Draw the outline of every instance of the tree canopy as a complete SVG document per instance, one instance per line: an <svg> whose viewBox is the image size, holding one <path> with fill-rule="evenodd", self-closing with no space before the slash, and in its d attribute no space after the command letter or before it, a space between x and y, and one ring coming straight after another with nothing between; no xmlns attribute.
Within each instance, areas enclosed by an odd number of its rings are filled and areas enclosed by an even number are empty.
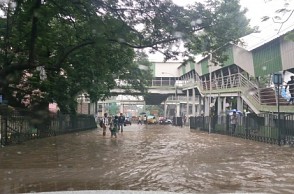
<svg viewBox="0 0 294 194"><path fill-rule="evenodd" d="M151 75L149 68L145 69L140 67L150 65L146 56L139 54L140 49L148 48L163 53L167 60L182 55L190 58L197 53L214 50L229 42L235 41L249 32L248 21L244 15L247 10L242 10L238 0L209 0L204 3L198 3L188 8L179 7L168 0L152 0L148 1L142 0L5 0L0 7L5 14L0 21L0 44L1 48L0 57L0 81L1 91L8 103L15 107L23 107L28 104L29 108L46 106L51 102L57 102L62 112L75 112L77 95L87 93L92 101L103 99L111 95L110 90L116 86L115 79L122 79L131 84L133 88L146 92L147 81L145 75L150 79ZM173 47L181 41L185 43L186 50L180 51ZM29 103L25 103L28 98Z"/></svg>

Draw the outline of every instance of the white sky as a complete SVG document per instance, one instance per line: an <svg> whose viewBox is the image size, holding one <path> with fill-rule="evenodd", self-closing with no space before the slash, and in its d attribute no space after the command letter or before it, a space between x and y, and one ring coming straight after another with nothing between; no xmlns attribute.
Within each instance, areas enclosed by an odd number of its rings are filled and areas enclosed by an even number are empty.
<svg viewBox="0 0 294 194"><path fill-rule="evenodd" d="M283 6L286 2L290 4L291 7L291 4L293 9L294 4L294 0L240 0L241 7L245 7L249 10L248 11L246 15L251 21L251 25L254 26L258 25L259 26L270 25L266 23L268 22L262 23L260 23L260 21L261 17L266 16L266 15L271 16L273 15L275 10L279 8L282 8ZM204 0L171 0L176 4L181 6L185 6L189 4L193 4L195 2L204 2Z"/></svg>
<svg viewBox="0 0 294 194"><path fill-rule="evenodd" d="M248 10L246 15L249 20L250 18L250 23L251 27L255 26L259 26L259 29L265 32L266 31L270 32L276 31L277 33L280 27L281 27L281 23L274 23L272 19L269 20L265 22L261 22L261 18L264 16L268 16L273 17L275 14L276 16L275 11L280 8L283 8L283 6L286 2L289 3L289 9L294 9L294 0L240 0L240 2L241 6L245 8L245 6ZM189 4L192 4L197 1L198 2L204 2L204 0L172 0L174 3L180 6L185 6ZM160 54L157 54L153 55L149 55L149 59L152 61L162 61L163 59L162 55ZM294 24L294 12L292 16L291 15L291 20L287 21L287 26L293 26ZM284 16L283 16L281 21L285 21L288 18L289 14ZM292 22L293 24L290 23Z"/></svg>

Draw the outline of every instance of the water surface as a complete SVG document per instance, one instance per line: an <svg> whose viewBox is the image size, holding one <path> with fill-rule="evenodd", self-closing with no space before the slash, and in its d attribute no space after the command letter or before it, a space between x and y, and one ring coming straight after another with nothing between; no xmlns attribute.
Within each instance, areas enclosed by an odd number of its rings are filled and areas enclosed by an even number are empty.
<svg viewBox="0 0 294 194"><path fill-rule="evenodd" d="M110 132L103 138L101 130L93 130L30 141L20 145L0 148L0 193L34 192L80 190L124 190L161 191L183 193L212 193L245 192L284 193L294 193L294 148L281 147L238 138L215 134L209 134L201 132L192 132L187 128L157 125L145 127L144 125L133 125L125 127L125 131L116 138L110 138Z"/></svg>

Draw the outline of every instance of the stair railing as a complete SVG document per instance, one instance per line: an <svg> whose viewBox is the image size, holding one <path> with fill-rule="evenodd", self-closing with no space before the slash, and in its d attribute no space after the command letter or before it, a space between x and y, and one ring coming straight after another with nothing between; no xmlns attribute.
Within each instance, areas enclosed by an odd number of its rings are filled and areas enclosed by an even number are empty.
<svg viewBox="0 0 294 194"><path fill-rule="evenodd" d="M258 86L252 82L247 78L243 75L239 73L239 77L240 81L241 92L244 96L248 97L249 101L251 98L254 102L255 103L260 105L261 104L260 95L260 91Z"/></svg>
<svg viewBox="0 0 294 194"><path fill-rule="evenodd" d="M239 74L233 74L228 76L220 77L216 78L212 80L211 87L212 91L216 90L225 89L236 88L241 87L241 81L240 76L241 74L237 73ZM209 86L210 87L209 81L202 81L201 83L202 89L202 91L208 91L210 90ZM243 80L245 79L247 78L243 78ZM254 85L253 83L250 85ZM248 81L247 79L246 82Z"/></svg>
<svg viewBox="0 0 294 194"><path fill-rule="evenodd" d="M250 100L252 100L254 104L259 105L261 105L260 94L260 90L258 86L243 75L240 73L236 73L238 74L234 74L217 78L216 78L212 80L211 89L217 90L221 89L240 88L240 92L246 97ZM199 80L194 82L200 91L205 92L209 91L210 90L210 86L209 81L203 81Z"/></svg>

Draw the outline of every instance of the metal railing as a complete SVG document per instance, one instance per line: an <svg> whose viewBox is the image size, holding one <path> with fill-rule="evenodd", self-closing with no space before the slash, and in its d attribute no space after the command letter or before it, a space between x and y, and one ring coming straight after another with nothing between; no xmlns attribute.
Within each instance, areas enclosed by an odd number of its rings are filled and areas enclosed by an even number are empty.
<svg viewBox="0 0 294 194"><path fill-rule="evenodd" d="M160 87L164 86L175 87L175 80L170 79L168 80L153 80L151 81L151 85L152 87L157 86L162 86Z"/></svg>
<svg viewBox="0 0 294 194"><path fill-rule="evenodd" d="M238 119L237 126L234 132L230 123L230 116L228 115L218 116L218 115L211 117L206 116L191 117L189 118L190 124L190 129L194 130L209 131L209 124L211 121L211 132L221 134L239 137L267 143L282 145L290 145L294 146L294 113L290 114L281 114L279 120L277 114L266 113L258 116L254 114L246 116L239 116Z"/></svg>
<svg viewBox="0 0 294 194"><path fill-rule="evenodd" d="M29 111L9 110L6 108L1 107L0 121L1 139L1 145L6 145L24 142L31 139L47 137L53 136L61 134L91 129L97 128L97 125L93 116L91 115L72 115L54 114L50 114L45 117L33 113Z"/></svg>
<svg viewBox="0 0 294 194"><path fill-rule="evenodd" d="M207 92L216 93L230 92L232 91L239 92L251 102L256 106L261 104L260 95L260 90L258 86L254 83L252 82L243 75L240 73L236 73L238 74L233 74L228 76L220 77L213 79L211 85L211 91L210 88L210 81L204 81L186 80L185 85L186 83L185 87L189 87L192 85L196 86L202 93L209 93Z"/></svg>
<svg viewBox="0 0 294 194"><path fill-rule="evenodd" d="M193 101L193 97L191 97L191 96L187 98L187 96L169 96L167 99L167 101L180 101L185 102L189 101L187 102L191 102ZM195 99L194 99L196 104L199 103L199 97L195 97Z"/></svg>
<svg viewBox="0 0 294 194"><path fill-rule="evenodd" d="M236 73L238 74L234 74L227 76L219 77L212 80L211 87L210 91L210 81L197 81L193 79L183 80L184 87L188 87L195 86L203 93L209 93L207 92L216 93L223 93L232 91L239 92L251 102L255 105L268 105L267 99L272 103L272 99L268 98L275 98L276 103L275 104L276 106L278 101L277 97L287 99L281 94L285 86L281 85L279 89L280 92L277 96L277 87L273 85L265 87L261 87L256 83L247 78L241 73ZM290 98L290 94L288 94L288 99ZM260 100L262 96L264 99Z"/></svg>
<svg viewBox="0 0 294 194"><path fill-rule="evenodd" d="M254 104L260 104L260 90L258 86L249 80L244 76L242 74L238 74L239 76L240 81L241 93L248 98L252 103L252 100Z"/></svg>
<svg viewBox="0 0 294 194"><path fill-rule="evenodd" d="M241 86L240 85L240 74L231 74L233 75L221 77L215 78L212 81L211 86L211 90L213 91L217 90L233 88ZM210 91L210 81L200 81L202 88L200 88L204 91Z"/></svg>

